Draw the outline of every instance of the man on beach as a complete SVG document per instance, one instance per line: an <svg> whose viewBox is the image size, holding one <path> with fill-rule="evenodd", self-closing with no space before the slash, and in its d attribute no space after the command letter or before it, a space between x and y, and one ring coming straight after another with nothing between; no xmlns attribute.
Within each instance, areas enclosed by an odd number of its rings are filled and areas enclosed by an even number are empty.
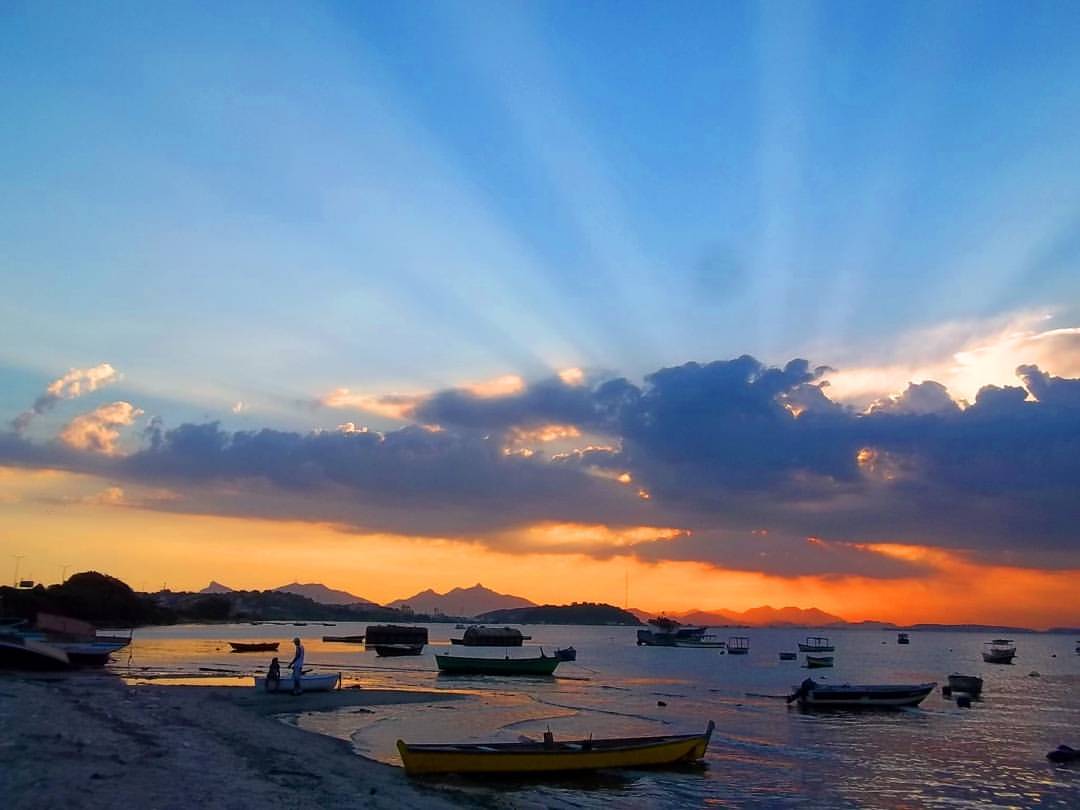
<svg viewBox="0 0 1080 810"><path fill-rule="evenodd" d="M298 636L293 641L295 648L294 656L288 665L292 670L293 682L292 695L300 695L302 691L301 681L305 651Z"/></svg>

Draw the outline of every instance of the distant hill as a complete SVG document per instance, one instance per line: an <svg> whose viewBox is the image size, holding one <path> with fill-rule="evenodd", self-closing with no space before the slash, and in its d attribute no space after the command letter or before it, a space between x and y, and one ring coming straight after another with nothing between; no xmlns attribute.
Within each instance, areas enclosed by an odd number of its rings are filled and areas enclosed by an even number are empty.
<svg viewBox="0 0 1080 810"><path fill-rule="evenodd" d="M372 601L345 591L332 589L322 583L311 583L303 584L295 582L290 584L273 588L274 591L290 593L306 597L317 603L331 605L343 605L360 603L370 605L377 604Z"/></svg>
<svg viewBox="0 0 1080 810"><path fill-rule="evenodd" d="M558 606L551 605L495 610L477 616L478 620L488 623L600 625L625 625L636 626L641 624L637 617L632 613L607 604L584 603Z"/></svg>
<svg viewBox="0 0 1080 810"><path fill-rule="evenodd" d="M670 612L664 614L687 624L693 624L715 626L749 626L756 627L779 626L793 626L818 627L848 624L842 618L814 608L783 607L778 609L767 605L740 612L727 609L706 611L702 610L693 610L680 613ZM644 621L654 618L657 614L635 609L629 611Z"/></svg>
<svg viewBox="0 0 1080 810"><path fill-rule="evenodd" d="M470 588L455 588L444 594L440 594L430 589L421 592L407 598L395 600L387 604L387 607L400 608L408 607L415 613L431 614L440 613L451 616L474 617L494 610L536 606L530 600L511 595L501 594L477 584Z"/></svg>
<svg viewBox="0 0 1080 810"><path fill-rule="evenodd" d="M234 592L234 589L215 581L211 581L208 586L197 592L200 594L222 594Z"/></svg>

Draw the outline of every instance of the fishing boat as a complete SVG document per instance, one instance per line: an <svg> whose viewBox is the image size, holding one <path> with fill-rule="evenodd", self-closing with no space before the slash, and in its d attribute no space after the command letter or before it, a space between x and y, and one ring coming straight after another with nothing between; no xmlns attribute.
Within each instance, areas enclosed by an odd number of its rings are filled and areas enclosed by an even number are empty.
<svg viewBox="0 0 1080 810"><path fill-rule="evenodd" d="M835 652L835 647L830 642L827 637L808 637L805 642L799 642L798 647L800 652L818 653Z"/></svg>
<svg viewBox="0 0 1080 810"><path fill-rule="evenodd" d="M554 654L559 661L566 662L571 662L576 661L577 653L576 649L572 646L568 647L569 648L556 649Z"/></svg>
<svg viewBox="0 0 1080 810"><path fill-rule="evenodd" d="M647 621L652 629L642 629L637 631L637 645L642 646L711 646L706 644L693 642L702 642L705 638L708 627L684 625L676 620L661 616Z"/></svg>
<svg viewBox="0 0 1080 810"><path fill-rule="evenodd" d="M704 756L715 726L711 720L704 733L698 734L606 739L585 739L570 741L555 741L550 732L545 733L543 742L437 744L410 744L398 739L397 745L406 772L411 775L448 773L471 774L516 774L560 772L620 768L640 768L669 766L701 760Z"/></svg>
<svg viewBox="0 0 1080 810"><path fill-rule="evenodd" d="M963 693L977 699L981 694L983 683L983 679L979 677L956 674L952 674L948 676L948 686L952 693Z"/></svg>
<svg viewBox="0 0 1080 810"><path fill-rule="evenodd" d="M65 651L53 645L11 633L0 634L0 667L14 669L47 670L68 669L73 665Z"/></svg>
<svg viewBox="0 0 1080 810"><path fill-rule="evenodd" d="M905 632L899 632L897 639L897 644L904 645L910 644L909 634Z"/></svg>
<svg viewBox="0 0 1080 810"><path fill-rule="evenodd" d="M277 651L279 646L279 642L228 642L233 652L240 653Z"/></svg>
<svg viewBox="0 0 1080 810"><path fill-rule="evenodd" d="M424 644L377 644L373 646L378 657L390 657L413 656L422 654Z"/></svg>
<svg viewBox="0 0 1080 810"><path fill-rule="evenodd" d="M332 636L322 636L322 642L349 643L364 643L366 637L362 634L360 635Z"/></svg>
<svg viewBox="0 0 1080 810"><path fill-rule="evenodd" d="M818 656L806 655L806 668L826 668L833 667L834 663L834 656Z"/></svg>
<svg viewBox="0 0 1080 810"><path fill-rule="evenodd" d="M302 692L331 691L339 686L341 679L341 672L331 674L305 674L301 676L301 688ZM268 686L266 676L254 676L254 684L256 689L276 693L291 693L293 686L292 674L284 673L275 685L272 681Z"/></svg>
<svg viewBox="0 0 1080 810"><path fill-rule="evenodd" d="M515 675L536 675L543 676L552 675L560 661L559 657L545 656L541 650L541 656L530 658L497 658L458 656L447 654L435 654L435 659L440 672L448 674Z"/></svg>
<svg viewBox="0 0 1080 810"><path fill-rule="evenodd" d="M811 679L806 679L787 699L788 703L797 702L801 708L814 709L853 709L882 708L887 709L917 706L936 686L936 682L910 685L827 685L818 683Z"/></svg>
<svg viewBox="0 0 1080 810"><path fill-rule="evenodd" d="M672 645L676 647L693 648L708 648L725 650L727 646L727 642L717 639L715 635L711 634L704 634L700 636L684 638L677 638Z"/></svg>
<svg viewBox="0 0 1080 810"><path fill-rule="evenodd" d="M731 636L726 645L727 653L733 655L744 654L748 654L750 650L750 638L741 636Z"/></svg>
<svg viewBox="0 0 1080 810"><path fill-rule="evenodd" d="M1013 641L1008 639L997 639L985 643L982 655L984 662L999 664L1011 664L1013 659L1016 655L1016 647Z"/></svg>
<svg viewBox="0 0 1080 810"><path fill-rule="evenodd" d="M783 661L789 661L797 659L797 653L793 652L779 652L779 659Z"/></svg>
<svg viewBox="0 0 1080 810"><path fill-rule="evenodd" d="M468 627L461 638L451 638L451 643L455 645L472 646L521 647L526 640L531 640L530 636L523 635L519 629L507 627L501 628L491 628L476 625Z"/></svg>

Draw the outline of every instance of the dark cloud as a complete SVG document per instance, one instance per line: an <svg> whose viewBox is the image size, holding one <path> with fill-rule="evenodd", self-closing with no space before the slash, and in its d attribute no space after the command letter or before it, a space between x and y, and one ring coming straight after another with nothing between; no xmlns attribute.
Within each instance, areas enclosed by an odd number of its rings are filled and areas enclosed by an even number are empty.
<svg viewBox="0 0 1080 810"><path fill-rule="evenodd" d="M58 467L172 489L182 497L162 500L161 509L327 522L364 530L467 538L515 549L528 544L513 532L539 522L669 527L686 533L637 544L634 552L647 559L683 559L781 574L852 574L890 577L917 570L911 564L868 550L865 543L908 543L961 549L991 559L1031 560L1079 568L1080 482L1080 381L1051 377L1032 365L1017 370L1025 387L985 387L972 406L961 410L938 383L924 382L864 415L829 401L818 369L801 359L775 369L745 355L731 360L659 369L638 385L620 377L573 386L557 378L540 381L510 395L484 398L459 390L438 393L417 404L417 420L442 430L413 425L382 434L357 430L303 434L271 430L228 432L216 424L186 424L167 431L157 420L145 431L145 448L129 456L104 459L57 446L30 443L14 435L0 436L0 463ZM538 445L533 456L505 452L513 430L553 423L575 425L593 445L549 455ZM591 554L617 553L599 545Z"/></svg>

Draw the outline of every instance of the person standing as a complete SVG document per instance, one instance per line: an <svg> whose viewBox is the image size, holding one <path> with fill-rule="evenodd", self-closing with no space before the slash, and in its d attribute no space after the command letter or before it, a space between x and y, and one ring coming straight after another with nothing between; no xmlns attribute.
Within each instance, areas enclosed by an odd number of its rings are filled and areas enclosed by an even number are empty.
<svg viewBox="0 0 1080 810"><path fill-rule="evenodd" d="M295 648L293 659L288 664L292 671L293 684L292 695L300 695L302 691L301 681L304 661L305 651L298 636L293 641Z"/></svg>

